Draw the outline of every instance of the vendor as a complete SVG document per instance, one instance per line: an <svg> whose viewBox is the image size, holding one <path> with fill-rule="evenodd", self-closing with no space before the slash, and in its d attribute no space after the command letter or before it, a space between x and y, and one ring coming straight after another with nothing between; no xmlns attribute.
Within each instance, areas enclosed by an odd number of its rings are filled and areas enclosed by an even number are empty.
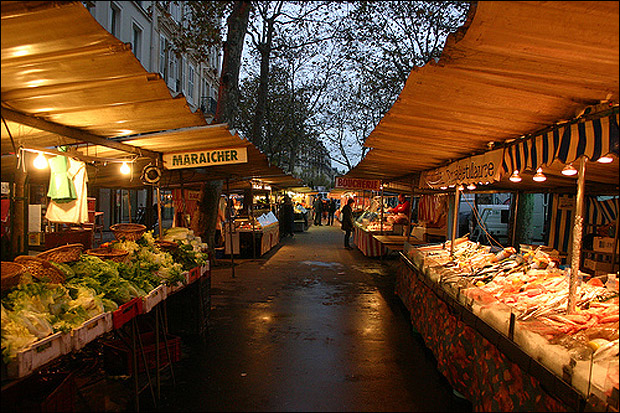
<svg viewBox="0 0 620 413"><path fill-rule="evenodd" d="M394 207L388 208L387 212L391 212L396 214L400 213L405 214L408 218L410 211L410 202L406 199L405 195L401 193L401 194L398 195L398 205Z"/></svg>

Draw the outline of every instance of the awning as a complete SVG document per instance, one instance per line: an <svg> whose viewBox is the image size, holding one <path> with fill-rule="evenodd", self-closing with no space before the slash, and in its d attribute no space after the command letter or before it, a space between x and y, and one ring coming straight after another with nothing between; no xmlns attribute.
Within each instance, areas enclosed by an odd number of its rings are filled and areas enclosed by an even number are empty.
<svg viewBox="0 0 620 413"><path fill-rule="evenodd" d="M618 123L619 115L616 113L607 117L572 124L556 128L543 134L521 141L506 148L503 163L503 171L508 174L517 171L529 170L534 171L543 165L548 166L556 159L565 164L571 163L584 156L594 161L598 160L601 156L612 154L619 155L619 134Z"/></svg>
<svg viewBox="0 0 620 413"><path fill-rule="evenodd" d="M349 172L347 176L370 179L407 180L416 175L507 144L524 136L532 136L552 126L572 121L588 107L607 102L617 105L619 97L619 3L603 1L522 2L518 1L483 1L472 4L467 22L458 32L449 36L440 59L413 70L397 100L365 141L365 146L371 149L360 163ZM555 187L573 187L575 182L562 176L561 167L553 169L554 178L546 183ZM618 166L598 174L588 174L588 183L596 176L614 176L618 182ZM524 179L518 189L535 190L537 186ZM510 181L502 180L495 188L512 188Z"/></svg>

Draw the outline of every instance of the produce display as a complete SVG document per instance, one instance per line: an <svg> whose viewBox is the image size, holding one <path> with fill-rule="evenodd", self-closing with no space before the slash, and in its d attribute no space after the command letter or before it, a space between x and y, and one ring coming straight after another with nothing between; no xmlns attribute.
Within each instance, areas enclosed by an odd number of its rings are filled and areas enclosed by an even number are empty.
<svg viewBox="0 0 620 413"><path fill-rule="evenodd" d="M106 312L114 311L124 304L137 297L144 297L162 284L170 286L186 282L187 271L207 263L206 245L187 228L171 228L166 231L161 239L174 246L167 251L162 250L150 231L145 233L136 241L115 241L102 245L102 249L110 248L129 252L124 260L119 262L82 253L76 261L64 263L49 261L64 274L65 281L61 284L53 283L48 279L36 279L27 272L21 276L20 283L4 293L1 300L2 320L1 338L3 358L6 364L15 358L16 353L39 340L58 332L68 332L80 326L88 320Z"/></svg>
<svg viewBox="0 0 620 413"><path fill-rule="evenodd" d="M515 320L513 341L533 358L538 360L560 377L570 376L572 385L585 396L594 393L602 400L607 400L619 388L619 314L617 273L578 282L574 294L575 312L568 314L570 269L564 269L554 252L542 247L518 253L511 247L493 253L490 247L461 238L456 240L452 256L450 252L450 242L417 248L410 246L406 248L408 256L426 275L497 331L508 337L511 314ZM579 273L581 281L588 274Z"/></svg>

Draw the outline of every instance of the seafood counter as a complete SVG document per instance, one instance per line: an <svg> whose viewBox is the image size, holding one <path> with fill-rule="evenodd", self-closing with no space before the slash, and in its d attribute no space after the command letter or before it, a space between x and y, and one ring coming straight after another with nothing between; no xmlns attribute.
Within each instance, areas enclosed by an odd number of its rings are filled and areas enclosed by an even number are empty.
<svg viewBox="0 0 620 413"><path fill-rule="evenodd" d="M617 273L589 278L588 274L580 273L574 295L575 311L568 314L570 269L564 269L554 251L543 247L524 249L519 253L511 247L493 253L490 247L461 238L456 240L452 256L450 252L450 242L421 246L404 245L403 259L418 273L416 277L400 273L397 282L397 293L411 311L414 323L414 307L423 299L420 291L410 291L419 280L421 287L430 286L477 318L469 324L484 324L493 330L490 341L508 343L532 359L520 364L528 366L534 360L555 376L558 380L592 405L596 399L600 409L618 410L619 365L618 352L619 348L618 335L619 318ZM509 403L498 406L501 410L511 410ZM420 326L423 331L428 326Z"/></svg>

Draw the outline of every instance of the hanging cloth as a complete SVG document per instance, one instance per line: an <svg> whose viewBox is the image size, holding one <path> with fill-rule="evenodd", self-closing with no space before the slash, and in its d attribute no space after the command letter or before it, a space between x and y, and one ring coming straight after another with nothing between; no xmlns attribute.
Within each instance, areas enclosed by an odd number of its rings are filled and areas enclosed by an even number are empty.
<svg viewBox="0 0 620 413"><path fill-rule="evenodd" d="M59 155L49 159L48 163L50 168L50 181L47 196L58 203L63 203L72 201L77 199L76 189L71 175L69 176L68 158L65 156Z"/></svg>
<svg viewBox="0 0 620 413"><path fill-rule="evenodd" d="M86 171L86 164L81 161L63 157L68 163L67 176L71 178L74 187L76 198L67 202L61 202L51 199L48 205L45 218L51 222L60 223L70 223L79 224L89 222L88 214L87 185L88 178Z"/></svg>

